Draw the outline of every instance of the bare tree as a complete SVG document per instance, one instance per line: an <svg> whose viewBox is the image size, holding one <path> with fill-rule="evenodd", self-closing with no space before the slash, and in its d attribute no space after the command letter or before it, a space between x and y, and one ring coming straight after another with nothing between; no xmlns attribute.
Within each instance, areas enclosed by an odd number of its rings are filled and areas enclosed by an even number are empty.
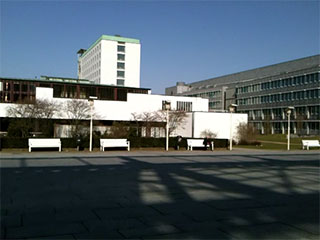
<svg viewBox="0 0 320 240"><path fill-rule="evenodd" d="M212 139L216 137L217 135L218 134L213 132L209 129L207 129L203 130L200 134L200 136L204 138L206 137L210 139Z"/></svg>
<svg viewBox="0 0 320 240"><path fill-rule="evenodd" d="M146 131L146 137L150 137L151 135L151 128L153 125L153 123L157 121L157 115L154 113L156 112L144 112L140 113L132 113L132 117L135 122L136 122L138 130L138 132L140 127L145 127Z"/></svg>
<svg viewBox="0 0 320 240"><path fill-rule="evenodd" d="M45 135L51 134L51 129L49 126L49 122L53 115L57 113L60 107L57 103L46 100L37 100L33 103L25 102L21 102L7 107L7 115L12 118L13 118L10 124L8 129L9 135L12 135L24 137L28 137L31 131L41 131L46 133ZM39 122L41 122L40 127Z"/></svg>
<svg viewBox="0 0 320 240"><path fill-rule="evenodd" d="M237 128L239 140L239 144L247 144L256 142L257 131L252 124L240 123Z"/></svg>
<svg viewBox="0 0 320 240"><path fill-rule="evenodd" d="M177 128L183 124L187 115L186 116L186 112L182 111L170 111L169 114L169 135L174 132ZM167 114L165 110L160 110L156 112L155 113L155 118L157 121L166 122L167 117L166 114ZM165 128L166 126L164 125L163 127Z"/></svg>
<svg viewBox="0 0 320 240"><path fill-rule="evenodd" d="M106 135L108 136L106 137L117 138L127 138L129 136L130 132L130 127L127 123L119 122L114 122L111 127L109 131Z"/></svg>
<svg viewBox="0 0 320 240"><path fill-rule="evenodd" d="M85 120L89 120L91 116L91 108L89 102L85 100L78 100L74 99L72 100L67 102L64 109L69 120L70 126L71 128L70 133L72 137L75 137L79 135L81 136L86 135L88 130L86 126L87 124L83 121Z"/></svg>

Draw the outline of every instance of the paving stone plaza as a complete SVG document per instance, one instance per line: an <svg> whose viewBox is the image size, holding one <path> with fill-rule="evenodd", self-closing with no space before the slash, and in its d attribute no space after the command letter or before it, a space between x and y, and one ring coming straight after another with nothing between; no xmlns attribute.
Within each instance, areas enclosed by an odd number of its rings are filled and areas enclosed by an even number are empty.
<svg viewBox="0 0 320 240"><path fill-rule="evenodd" d="M319 151L257 151L237 150L232 152L226 151L161 152L157 151L109 151L102 153L74 153L42 152L0 153L1 173L1 239L133 239L149 239L153 238L166 239L319 239Z"/></svg>

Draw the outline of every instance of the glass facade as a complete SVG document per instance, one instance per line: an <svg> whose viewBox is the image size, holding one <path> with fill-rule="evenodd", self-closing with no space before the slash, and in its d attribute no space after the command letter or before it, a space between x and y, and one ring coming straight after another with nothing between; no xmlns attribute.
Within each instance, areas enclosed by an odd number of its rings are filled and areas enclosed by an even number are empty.
<svg viewBox="0 0 320 240"><path fill-rule="evenodd" d="M0 97L1 103L34 102L35 98L36 91L36 87L47 87L53 89L53 98L87 99L91 96L97 96L99 100L104 100L127 101L127 93L137 93L148 94L148 89L123 88L119 88L112 86L95 85L83 84L61 83L46 81L36 81L4 79L0 79L1 86ZM124 84L124 80L121 81L119 85Z"/></svg>

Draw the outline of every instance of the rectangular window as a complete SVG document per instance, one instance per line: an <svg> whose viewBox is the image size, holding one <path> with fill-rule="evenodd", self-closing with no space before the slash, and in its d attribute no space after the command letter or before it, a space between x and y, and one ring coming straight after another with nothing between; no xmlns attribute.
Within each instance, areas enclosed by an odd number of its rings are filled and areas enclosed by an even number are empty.
<svg viewBox="0 0 320 240"><path fill-rule="evenodd" d="M179 111L184 111L191 112L192 110L192 102L187 102L177 101L176 110Z"/></svg>
<svg viewBox="0 0 320 240"><path fill-rule="evenodd" d="M114 100L114 89L106 87L102 87L100 88L99 89L99 95L100 93L99 99L104 100Z"/></svg>
<svg viewBox="0 0 320 240"><path fill-rule="evenodd" d="M27 92L28 90L28 84L27 83L23 83L22 86L22 92Z"/></svg>
<svg viewBox="0 0 320 240"><path fill-rule="evenodd" d="M125 69L125 63L119 62L117 64L117 68L120 69Z"/></svg>
<svg viewBox="0 0 320 240"><path fill-rule="evenodd" d="M297 77L294 77L293 80L293 85L296 85L297 83Z"/></svg>
<svg viewBox="0 0 320 240"><path fill-rule="evenodd" d="M122 88L118 88L117 91L117 99L115 100L122 101L127 101L127 90Z"/></svg>
<svg viewBox="0 0 320 240"><path fill-rule="evenodd" d="M118 58L116 58L120 61L125 61L125 55L123 54L118 54Z"/></svg>
<svg viewBox="0 0 320 240"><path fill-rule="evenodd" d="M76 97L77 93L77 90L75 85L70 85L72 86L66 86L66 91L65 95L66 93L65 97L70 98L76 98L77 96Z"/></svg>
<svg viewBox="0 0 320 240"><path fill-rule="evenodd" d="M14 83L14 90L15 92L19 92L20 90L20 83Z"/></svg>
<svg viewBox="0 0 320 240"><path fill-rule="evenodd" d="M89 91L90 91L88 87L80 87L80 93L79 98L82 99L88 99L90 95Z"/></svg>
<svg viewBox="0 0 320 240"><path fill-rule="evenodd" d="M64 97L64 86L62 85L54 84L53 87L53 97L57 98L62 97Z"/></svg>
<svg viewBox="0 0 320 240"><path fill-rule="evenodd" d="M117 71L117 77L123 77L124 79L125 75L125 72L123 71Z"/></svg>
<svg viewBox="0 0 320 240"><path fill-rule="evenodd" d="M35 83L30 83L29 87L29 91L33 93L35 93L36 87Z"/></svg>
<svg viewBox="0 0 320 240"><path fill-rule="evenodd" d="M125 46L118 45L118 52L125 52Z"/></svg>
<svg viewBox="0 0 320 240"><path fill-rule="evenodd" d="M311 83L314 82L314 74L311 74L310 77L310 81Z"/></svg>
<svg viewBox="0 0 320 240"><path fill-rule="evenodd" d="M14 94L13 102L17 102L19 99L19 94Z"/></svg>
<svg viewBox="0 0 320 240"><path fill-rule="evenodd" d="M124 80L122 79L117 79L117 85L120 86L124 86Z"/></svg>

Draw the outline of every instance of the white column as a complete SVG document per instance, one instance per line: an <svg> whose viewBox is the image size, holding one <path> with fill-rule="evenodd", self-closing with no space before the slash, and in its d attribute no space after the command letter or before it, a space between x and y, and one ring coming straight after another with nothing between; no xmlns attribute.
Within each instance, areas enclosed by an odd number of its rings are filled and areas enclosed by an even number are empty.
<svg viewBox="0 0 320 240"><path fill-rule="evenodd" d="M167 108L166 113L166 151L168 151L169 145L169 111Z"/></svg>

